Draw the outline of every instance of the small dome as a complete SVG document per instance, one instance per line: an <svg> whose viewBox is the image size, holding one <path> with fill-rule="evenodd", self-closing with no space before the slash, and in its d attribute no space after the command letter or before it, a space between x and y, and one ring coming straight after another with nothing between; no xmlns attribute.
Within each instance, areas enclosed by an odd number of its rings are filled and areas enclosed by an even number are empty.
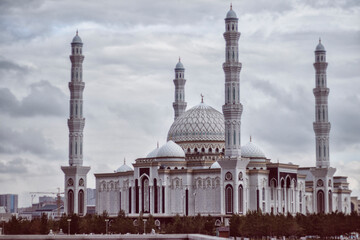
<svg viewBox="0 0 360 240"><path fill-rule="evenodd" d="M165 157L170 157L185 158L185 154L182 148L178 145L172 141L170 140L158 150L156 158Z"/></svg>
<svg viewBox="0 0 360 240"><path fill-rule="evenodd" d="M147 155L146 158L155 158L157 156L159 149L159 147L156 148Z"/></svg>
<svg viewBox="0 0 360 240"><path fill-rule="evenodd" d="M180 60L180 59L179 57L179 61L176 65L175 69L185 69L183 65Z"/></svg>
<svg viewBox="0 0 360 240"><path fill-rule="evenodd" d="M321 39L319 39L319 42L315 50L316 51L325 51L325 49L321 42Z"/></svg>
<svg viewBox="0 0 360 240"><path fill-rule="evenodd" d="M261 148L256 145L252 142L250 142L243 146L241 148L241 153L242 157L251 158L266 158L264 153L261 149Z"/></svg>
<svg viewBox="0 0 360 240"><path fill-rule="evenodd" d="M133 171L133 170L130 166L126 165L126 162L124 158L124 164L117 169L116 172L124 172Z"/></svg>
<svg viewBox="0 0 360 240"><path fill-rule="evenodd" d="M213 163L210 167L210 169L219 169L222 167L220 165L217 161Z"/></svg>
<svg viewBox="0 0 360 240"><path fill-rule="evenodd" d="M237 19L237 15L236 14L232 9L232 5L230 5L230 10L227 12L226 19L231 19L232 18Z"/></svg>
<svg viewBox="0 0 360 240"><path fill-rule="evenodd" d="M82 45L82 40L81 39L78 35L78 31L77 31L75 36L74 37L72 41L72 43L81 43Z"/></svg>

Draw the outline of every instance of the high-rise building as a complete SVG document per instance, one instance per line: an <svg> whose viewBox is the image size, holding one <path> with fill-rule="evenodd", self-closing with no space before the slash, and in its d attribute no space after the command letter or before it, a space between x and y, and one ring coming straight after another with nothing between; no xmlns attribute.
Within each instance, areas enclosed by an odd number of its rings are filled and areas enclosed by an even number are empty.
<svg viewBox="0 0 360 240"><path fill-rule="evenodd" d="M18 209L18 195L16 194L1 194L0 197L0 206L1 206L5 207L6 213L17 213Z"/></svg>

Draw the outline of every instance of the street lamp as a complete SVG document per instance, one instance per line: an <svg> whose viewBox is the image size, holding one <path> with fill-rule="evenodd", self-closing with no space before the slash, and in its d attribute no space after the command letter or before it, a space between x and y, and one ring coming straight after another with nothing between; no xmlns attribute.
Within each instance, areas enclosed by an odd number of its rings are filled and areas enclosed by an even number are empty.
<svg viewBox="0 0 360 240"><path fill-rule="evenodd" d="M71 219L67 219L68 225L68 235L70 235L70 225Z"/></svg>
<svg viewBox="0 0 360 240"><path fill-rule="evenodd" d="M142 234L146 234L146 225L147 219L143 219L144 225L144 233Z"/></svg>
<svg viewBox="0 0 360 240"><path fill-rule="evenodd" d="M108 234L108 225L109 219L105 219L106 225L106 234Z"/></svg>

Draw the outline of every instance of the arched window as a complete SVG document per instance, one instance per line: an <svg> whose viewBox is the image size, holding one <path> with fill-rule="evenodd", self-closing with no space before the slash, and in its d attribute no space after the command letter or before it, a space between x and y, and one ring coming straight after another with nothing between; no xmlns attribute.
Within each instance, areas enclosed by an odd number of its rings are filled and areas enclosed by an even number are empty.
<svg viewBox="0 0 360 240"><path fill-rule="evenodd" d="M319 144L319 157L321 157L321 146Z"/></svg>
<svg viewBox="0 0 360 240"><path fill-rule="evenodd" d="M320 122L321 113L320 109L318 109L318 119Z"/></svg>
<svg viewBox="0 0 360 240"><path fill-rule="evenodd" d="M233 212L233 189L231 185L227 185L225 189L225 206L226 214L232 214Z"/></svg>
<svg viewBox="0 0 360 240"><path fill-rule="evenodd" d="M72 141L70 139L69 147L70 155L72 155Z"/></svg>
<svg viewBox="0 0 360 240"><path fill-rule="evenodd" d="M82 155L82 142L80 142L80 155Z"/></svg>
<svg viewBox="0 0 360 240"><path fill-rule="evenodd" d="M324 157L326 157L326 146L324 144Z"/></svg>
<svg viewBox="0 0 360 240"><path fill-rule="evenodd" d="M323 120L325 120L325 109L323 109Z"/></svg>
<svg viewBox="0 0 360 240"><path fill-rule="evenodd" d="M234 145L236 145L236 131L234 129L233 137Z"/></svg>
<svg viewBox="0 0 360 240"><path fill-rule="evenodd" d="M238 195L239 201L239 206L238 204L239 212L239 213L243 214L243 202L244 204L243 199L243 186L241 185L240 184L238 192L239 196Z"/></svg>
<svg viewBox="0 0 360 240"><path fill-rule="evenodd" d="M144 177L142 181L142 207L143 213L149 213L150 211L150 194L149 179L146 177Z"/></svg>
<svg viewBox="0 0 360 240"><path fill-rule="evenodd" d="M228 145L231 145L230 140L230 130L228 130Z"/></svg>
<svg viewBox="0 0 360 240"><path fill-rule="evenodd" d="M75 113L76 117L78 114L78 104L76 102Z"/></svg>
<svg viewBox="0 0 360 240"><path fill-rule="evenodd" d="M77 142L75 142L75 154L77 154Z"/></svg>
<svg viewBox="0 0 360 240"><path fill-rule="evenodd" d="M230 102L230 87L228 87L227 90L228 102Z"/></svg>
<svg viewBox="0 0 360 240"><path fill-rule="evenodd" d="M154 213L158 213L158 193L157 180L155 177L153 181L154 189Z"/></svg>
<svg viewBox="0 0 360 240"><path fill-rule="evenodd" d="M263 186L262 191L262 200L265 201L265 188Z"/></svg>
<svg viewBox="0 0 360 240"><path fill-rule="evenodd" d="M324 192L321 190L319 190L317 194L317 212L319 213L323 213L325 210L324 205L325 207L324 200Z"/></svg>
<svg viewBox="0 0 360 240"><path fill-rule="evenodd" d="M73 214L74 212L74 194L73 190L69 190L68 193L68 214Z"/></svg>
<svg viewBox="0 0 360 240"><path fill-rule="evenodd" d="M332 209L332 193L330 189L329 192L328 196L329 202L329 212L330 212L334 211Z"/></svg>
<svg viewBox="0 0 360 240"><path fill-rule="evenodd" d="M80 190L78 194L78 202L79 214L80 216L84 214L84 191L82 190Z"/></svg>
<svg viewBox="0 0 360 240"><path fill-rule="evenodd" d="M136 179L135 182L135 213L139 213L139 188L138 179Z"/></svg>
<svg viewBox="0 0 360 240"><path fill-rule="evenodd" d="M233 101L235 101L236 94L235 91L235 87L233 87Z"/></svg>

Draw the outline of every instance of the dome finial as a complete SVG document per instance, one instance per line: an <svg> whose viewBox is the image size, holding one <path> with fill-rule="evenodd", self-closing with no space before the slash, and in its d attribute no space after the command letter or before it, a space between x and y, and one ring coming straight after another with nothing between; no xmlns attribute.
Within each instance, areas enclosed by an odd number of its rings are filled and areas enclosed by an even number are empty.
<svg viewBox="0 0 360 240"><path fill-rule="evenodd" d="M250 134L250 142L252 142L252 136Z"/></svg>
<svg viewBox="0 0 360 240"><path fill-rule="evenodd" d="M126 165L126 158L124 156L124 165Z"/></svg>
<svg viewBox="0 0 360 240"><path fill-rule="evenodd" d="M321 37L319 37L319 43L321 43Z"/></svg>
<svg viewBox="0 0 360 240"><path fill-rule="evenodd" d="M201 103L203 103L203 97L205 97L201 94L203 93L200 94L201 98Z"/></svg>
<svg viewBox="0 0 360 240"><path fill-rule="evenodd" d="M76 35L78 35L78 28L76 31Z"/></svg>
<svg viewBox="0 0 360 240"><path fill-rule="evenodd" d="M181 57L179 55L179 62L181 62Z"/></svg>
<svg viewBox="0 0 360 240"><path fill-rule="evenodd" d="M159 148L159 141L157 141L157 148Z"/></svg>
<svg viewBox="0 0 360 240"><path fill-rule="evenodd" d="M232 3L230 3L230 10L232 10Z"/></svg>

